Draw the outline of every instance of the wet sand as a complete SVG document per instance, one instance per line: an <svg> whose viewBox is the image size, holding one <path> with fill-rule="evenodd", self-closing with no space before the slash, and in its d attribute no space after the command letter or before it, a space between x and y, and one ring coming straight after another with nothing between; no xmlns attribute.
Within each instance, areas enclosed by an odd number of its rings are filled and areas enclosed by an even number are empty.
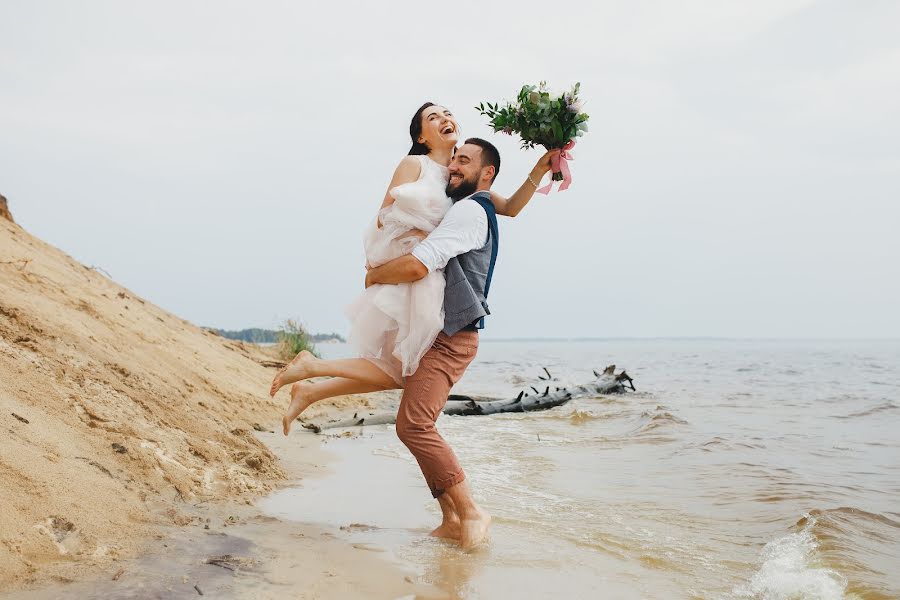
<svg viewBox="0 0 900 600"><path fill-rule="evenodd" d="M99 577L77 582L61 582L35 590L13 593L3 597L11 600L188 598L207 597L242 599L294 598L353 599L439 598L444 596L433 587L417 582L416 574L376 546L354 541L353 533L359 528L348 520L342 527L339 521L283 520L267 514L251 504L204 503L186 507L183 513L193 520L189 526L170 528L161 532L143 556L114 563ZM313 489L317 474L333 473L330 453L321 449L324 438L305 432L287 439L279 434L260 433L258 437L278 455L287 473L289 489ZM319 500L326 504L332 499L319 495Z"/></svg>
<svg viewBox="0 0 900 600"><path fill-rule="evenodd" d="M491 541L472 552L464 552L454 543L429 537L428 533L440 520L440 514L415 465L404 456L405 451L389 426L371 426L337 433L323 439L323 448L335 459L331 467L322 477L306 479L300 487L289 486L260 501L258 505L265 513L283 520L310 521L341 530L339 536L354 547L376 549L384 553L387 559L412 573L416 582L439 590L437 597L452 599L475 598L566 598L599 597L638 598L640 587L649 587L669 598L680 597L680 592L662 580L650 582L638 569L631 569L630 580L622 581L627 572L619 561L607 556L594 556L589 565L567 560L567 543L537 531L523 539L521 525L495 512ZM538 550L530 556L523 555L523 547Z"/></svg>

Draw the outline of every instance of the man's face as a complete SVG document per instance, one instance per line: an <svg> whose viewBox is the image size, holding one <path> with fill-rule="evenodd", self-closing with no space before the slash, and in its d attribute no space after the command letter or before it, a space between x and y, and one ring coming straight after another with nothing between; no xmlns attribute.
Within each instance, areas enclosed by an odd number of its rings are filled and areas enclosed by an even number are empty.
<svg viewBox="0 0 900 600"><path fill-rule="evenodd" d="M482 150L479 146L471 144L464 144L455 153L448 168L449 174L449 181L445 192L451 199L458 200L464 198L476 192L478 188L479 182L484 175L481 158Z"/></svg>

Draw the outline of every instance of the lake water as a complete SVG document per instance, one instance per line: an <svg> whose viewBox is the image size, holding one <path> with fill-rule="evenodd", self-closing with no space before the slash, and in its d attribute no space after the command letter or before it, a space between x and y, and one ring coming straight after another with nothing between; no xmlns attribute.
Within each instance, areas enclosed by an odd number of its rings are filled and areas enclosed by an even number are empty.
<svg viewBox="0 0 900 600"><path fill-rule="evenodd" d="M593 371L614 363L634 377L637 393L579 399L546 412L475 417L441 417L438 427L457 452L478 500L495 517L491 543L471 555L423 535L439 516L412 458L387 426L367 427L358 438L323 437L323 443L337 458L332 474L270 497L262 506L283 517L344 527L347 540L385 549L396 559L414 567L421 578L457 598L740 598L781 599L900 598L900 341L605 340L572 342L482 342L477 358L454 392L512 397L529 385L547 386L536 378L546 366L561 386L591 381ZM349 348L338 344L321 346L327 356L346 356Z"/></svg>

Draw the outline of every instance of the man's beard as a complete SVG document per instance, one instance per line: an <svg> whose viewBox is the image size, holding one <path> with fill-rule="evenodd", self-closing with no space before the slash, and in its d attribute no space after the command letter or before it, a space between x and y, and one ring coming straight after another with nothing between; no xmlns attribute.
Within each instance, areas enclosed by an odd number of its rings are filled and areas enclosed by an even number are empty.
<svg viewBox="0 0 900 600"><path fill-rule="evenodd" d="M459 200L467 197L473 194L477 191L477 180L470 180L464 179L454 188L452 183L448 183L445 190L447 196L454 200Z"/></svg>

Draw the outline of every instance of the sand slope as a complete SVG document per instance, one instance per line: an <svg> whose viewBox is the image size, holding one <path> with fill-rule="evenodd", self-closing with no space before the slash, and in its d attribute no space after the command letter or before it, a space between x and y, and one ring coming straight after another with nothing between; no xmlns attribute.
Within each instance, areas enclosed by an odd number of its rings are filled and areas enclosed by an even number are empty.
<svg viewBox="0 0 900 600"><path fill-rule="evenodd" d="M178 507L208 499L245 498L266 491L284 476L273 455L250 432L255 422L274 430L279 424L285 396L273 403L265 394L273 372L256 362L266 358L254 347L220 338L158 308L10 222L0 219L0 442L0 591L51 578L64 581L118 557L135 553L159 523L185 520Z"/></svg>

